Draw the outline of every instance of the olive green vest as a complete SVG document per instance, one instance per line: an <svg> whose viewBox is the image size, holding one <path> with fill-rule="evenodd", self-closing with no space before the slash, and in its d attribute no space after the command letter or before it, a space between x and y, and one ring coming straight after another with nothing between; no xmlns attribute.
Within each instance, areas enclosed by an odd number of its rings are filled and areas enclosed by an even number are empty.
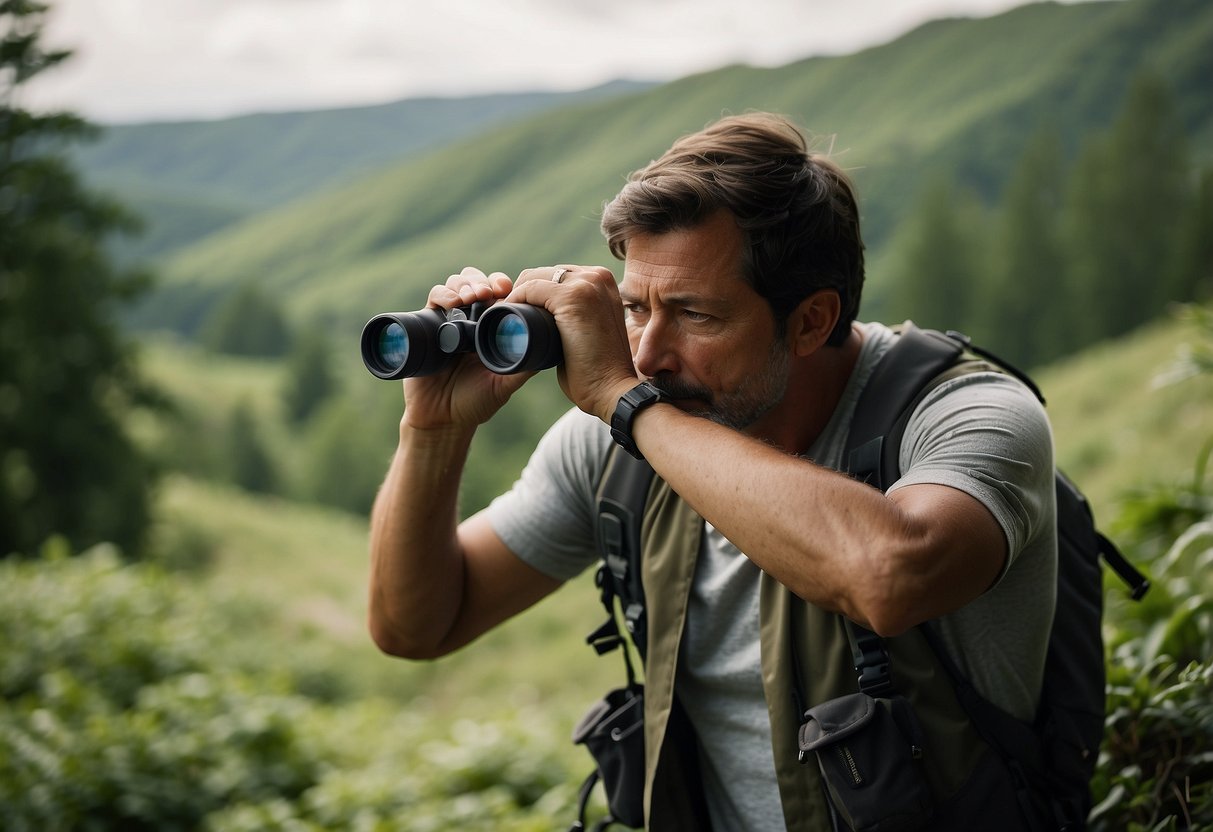
<svg viewBox="0 0 1213 832"><path fill-rule="evenodd" d="M649 830L704 830L700 781L694 761L694 743L686 739L689 726L676 704L674 687L678 655L703 527L702 519L659 478L654 478L645 509L642 528L644 584L649 625L645 677L645 737L646 759L645 812ZM800 763L797 735L801 715L794 703L793 667L799 666L804 674L799 683L809 706L858 690L848 637L841 617L804 602L765 573L761 580L760 623L762 677L769 714L778 785L789 832L831 829L817 763ZM925 770L937 805L954 797L990 751L976 736L953 691L952 683L917 629L887 641L895 688L910 700L927 737L924 753ZM798 665L791 660L793 636L800 653Z"/></svg>

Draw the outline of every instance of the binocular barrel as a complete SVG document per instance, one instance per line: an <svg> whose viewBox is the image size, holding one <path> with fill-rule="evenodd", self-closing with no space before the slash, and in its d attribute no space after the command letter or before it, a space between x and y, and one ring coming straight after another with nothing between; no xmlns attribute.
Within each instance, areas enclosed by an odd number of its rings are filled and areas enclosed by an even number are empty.
<svg viewBox="0 0 1213 832"><path fill-rule="evenodd" d="M502 303L491 306L478 302L469 308L458 308L448 311L430 308L404 313L384 313L374 316L362 329L361 348L364 365L376 377L387 380L428 375L438 372L463 353L474 351L487 369L500 375L545 369L560 364L563 358L560 337L553 316L545 309L527 304Z"/></svg>

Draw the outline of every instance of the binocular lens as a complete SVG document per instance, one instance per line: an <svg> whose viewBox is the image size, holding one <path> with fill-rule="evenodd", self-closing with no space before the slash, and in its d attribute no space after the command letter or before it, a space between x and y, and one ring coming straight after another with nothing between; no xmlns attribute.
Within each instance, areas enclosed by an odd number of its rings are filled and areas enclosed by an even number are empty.
<svg viewBox="0 0 1213 832"><path fill-rule="evenodd" d="M376 353L381 364L390 367L399 367L404 365L407 360L409 351L409 341L404 329L398 322L392 322L380 331L376 348Z"/></svg>
<svg viewBox="0 0 1213 832"><path fill-rule="evenodd" d="M553 316L543 308L525 304L500 304L487 309L479 316L476 335L476 350L484 366L495 373L503 374L539 370L555 366L562 361L561 341Z"/></svg>
<svg viewBox="0 0 1213 832"><path fill-rule="evenodd" d="M556 366L562 359L561 342L554 318L544 309L524 304L503 304L489 307L474 303L467 312L461 308L448 311L430 308L408 313L383 313L372 318L363 329L361 347L364 364L373 375L386 380L428 375L441 370L462 354L474 351L487 369L500 374L534 371Z"/></svg>
<svg viewBox="0 0 1213 832"><path fill-rule="evenodd" d="M513 312L502 318L495 331L493 341L495 353L507 364L519 363L526 354L530 339L529 329L521 317Z"/></svg>
<svg viewBox="0 0 1213 832"><path fill-rule="evenodd" d="M436 333L446 318L439 310L424 309L410 313L383 313L372 318L363 329L361 340L362 356L367 369L380 379L396 379L433 373L440 369L448 357L438 349Z"/></svg>

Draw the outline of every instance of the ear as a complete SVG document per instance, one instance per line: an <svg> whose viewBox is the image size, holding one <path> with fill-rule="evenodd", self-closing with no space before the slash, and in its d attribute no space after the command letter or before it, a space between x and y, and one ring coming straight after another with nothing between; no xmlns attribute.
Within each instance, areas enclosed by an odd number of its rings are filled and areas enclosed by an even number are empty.
<svg viewBox="0 0 1213 832"><path fill-rule="evenodd" d="M824 345L836 325L841 313L841 302L838 292L832 289L821 289L806 297L793 311L788 318L787 333L790 348L794 354L802 357L811 355Z"/></svg>

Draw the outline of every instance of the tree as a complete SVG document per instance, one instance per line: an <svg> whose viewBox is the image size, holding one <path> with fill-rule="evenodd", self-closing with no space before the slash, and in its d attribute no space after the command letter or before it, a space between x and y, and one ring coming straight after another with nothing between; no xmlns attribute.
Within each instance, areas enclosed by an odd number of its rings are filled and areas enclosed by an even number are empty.
<svg viewBox="0 0 1213 832"><path fill-rule="evenodd" d="M1073 288L1079 293L1076 324L1084 328L1084 342L1119 335L1159 315L1168 303L1182 296L1181 276L1175 274L1175 253L1181 244L1179 232L1192 203L1187 139L1167 87L1153 75L1141 75L1133 81L1122 110L1109 133L1090 142L1079 157L1070 183L1067 210L1067 248L1071 257Z"/></svg>
<svg viewBox="0 0 1213 832"><path fill-rule="evenodd" d="M303 492L308 499L357 513L368 514L391 458L392 438L388 433L380 433L367 429L366 411L353 401L337 397L325 405L308 425L304 445Z"/></svg>
<svg viewBox="0 0 1213 832"><path fill-rule="evenodd" d="M281 357L289 352L291 340L288 325L280 309L254 286L247 284L220 302L204 321L200 335L202 343L213 351L252 357Z"/></svg>
<svg viewBox="0 0 1213 832"><path fill-rule="evenodd" d="M332 365L331 348L327 338L319 331L309 330L295 340L287 364L287 376L283 391L285 407L288 418L297 423L305 422L336 390L337 382Z"/></svg>
<svg viewBox="0 0 1213 832"><path fill-rule="evenodd" d="M895 283L891 290L890 305L894 318L908 317L921 326L943 329L968 329L972 327L975 311L976 285L981 279L979 253L984 230L981 225L983 213L976 199L959 188L949 179L937 179L928 186L912 211L909 223L899 231L896 245Z"/></svg>
<svg viewBox="0 0 1213 832"><path fill-rule="evenodd" d="M0 0L0 556L17 552L32 553L49 535L62 534L78 549L106 539L132 551L140 545L149 522L149 493L154 471L127 436L121 421L124 408L152 404L157 396L137 377L132 346L112 322L116 305L132 299L147 286L147 275L112 264L104 243L112 233L134 229L134 219L117 204L84 188L62 155L64 145L94 132L86 122L71 113L34 114L16 106L17 92L31 78L61 63L71 53L45 51L39 44L46 5L28 0Z"/></svg>
<svg viewBox="0 0 1213 832"><path fill-rule="evenodd" d="M261 438L255 414L248 402L242 401L230 413L227 432L229 473L233 482L251 492L272 493L277 489L278 477L274 464Z"/></svg>
<svg viewBox="0 0 1213 832"><path fill-rule="evenodd" d="M1179 231L1180 242L1176 252L1175 272L1177 285L1176 292L1180 301L1207 300L1213 297L1213 168L1205 167L1197 173L1192 204Z"/></svg>
<svg viewBox="0 0 1213 832"><path fill-rule="evenodd" d="M1064 195L1061 140L1056 131L1046 130L1037 134L1030 142L1009 181L1003 199L998 230L991 249L993 256L988 266L988 285L983 293L978 314L988 344L1007 359L1026 367L1037 366L1064 353L1071 343L1073 305L1064 278L1066 265L1059 226Z"/></svg>

